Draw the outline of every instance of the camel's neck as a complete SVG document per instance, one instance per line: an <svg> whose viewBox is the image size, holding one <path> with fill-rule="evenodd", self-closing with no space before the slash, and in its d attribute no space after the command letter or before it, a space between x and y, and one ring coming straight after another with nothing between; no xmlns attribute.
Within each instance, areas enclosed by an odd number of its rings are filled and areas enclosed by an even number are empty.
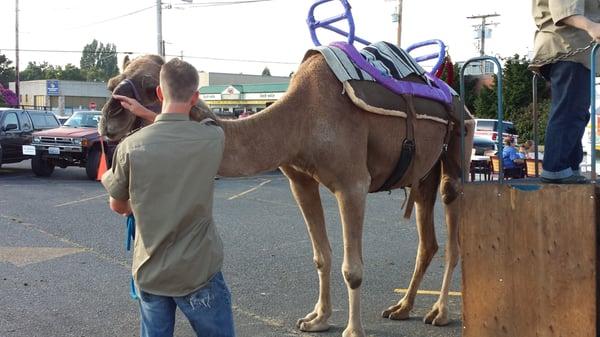
<svg viewBox="0 0 600 337"><path fill-rule="evenodd" d="M221 120L220 123L225 133L225 148L219 174L223 176L247 176L273 170L289 161L290 158L296 154L300 146L298 134L300 127L297 123L301 120L297 119L298 112L293 110L293 101L288 97L283 97L277 102L261 112L249 118L233 121Z"/></svg>

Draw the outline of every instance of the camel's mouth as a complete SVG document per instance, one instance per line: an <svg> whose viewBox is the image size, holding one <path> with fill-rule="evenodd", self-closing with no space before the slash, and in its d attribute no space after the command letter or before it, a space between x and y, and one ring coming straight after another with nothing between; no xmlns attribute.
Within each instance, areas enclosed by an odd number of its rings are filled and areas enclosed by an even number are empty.
<svg viewBox="0 0 600 337"><path fill-rule="evenodd" d="M132 131L138 118L128 110L122 107L120 101L119 101L111 97L102 110L102 117L98 125L98 130L100 134L107 137L112 141L119 141Z"/></svg>

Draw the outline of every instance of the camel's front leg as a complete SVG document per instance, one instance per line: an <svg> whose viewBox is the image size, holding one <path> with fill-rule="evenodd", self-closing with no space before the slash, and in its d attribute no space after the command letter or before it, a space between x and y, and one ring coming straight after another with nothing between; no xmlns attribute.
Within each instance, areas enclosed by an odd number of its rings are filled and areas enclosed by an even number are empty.
<svg viewBox="0 0 600 337"><path fill-rule="evenodd" d="M313 311L297 321L297 328L303 331L309 331L313 332L329 330L329 325L328 320L332 312L330 289L331 250L327 235L323 210L319 193L319 184L311 177L289 168L282 170L288 176L293 194L303 214L312 243L313 249L313 259L317 269L319 278L319 297Z"/></svg>
<svg viewBox="0 0 600 337"><path fill-rule="evenodd" d="M428 267L438 248L435 233L433 214L439 178L439 174L433 173L420 185L419 191L411 191L411 193L416 193L415 198L416 222L418 231L419 239L418 247L414 271L407 292L400 301L396 304L383 311L382 316L388 318L395 320L400 320L409 319L410 311L412 310L419 286Z"/></svg>
<svg viewBox="0 0 600 337"><path fill-rule="evenodd" d="M342 272L347 288L349 299L349 315L348 324L343 333L343 337L364 337L365 333L362 325L360 307L360 288L362 281L363 271L362 248L362 234L366 197L368 189L368 181L362 182L355 182L344 185L347 189L335 192L338 203L343 227L344 257L342 267Z"/></svg>
<svg viewBox="0 0 600 337"><path fill-rule="evenodd" d="M445 212L448 234L445 255L445 269L441 292L437 302L433 306L431 310L426 316L424 320L426 323L430 323L437 326L442 326L448 324L449 322L448 295L453 272L459 260L459 251L458 232L459 228L458 224L459 200L455 200L445 207Z"/></svg>

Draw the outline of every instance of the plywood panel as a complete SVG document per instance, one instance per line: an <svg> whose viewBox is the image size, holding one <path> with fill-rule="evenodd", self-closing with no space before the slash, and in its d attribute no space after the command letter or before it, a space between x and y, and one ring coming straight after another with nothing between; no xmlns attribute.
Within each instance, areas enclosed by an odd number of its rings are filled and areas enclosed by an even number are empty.
<svg viewBox="0 0 600 337"><path fill-rule="evenodd" d="M461 197L461 225L460 232L463 280L463 337L571 337L596 337L596 265L597 243L596 228L597 192L593 185L542 185L538 191L524 191L505 184L467 184Z"/></svg>

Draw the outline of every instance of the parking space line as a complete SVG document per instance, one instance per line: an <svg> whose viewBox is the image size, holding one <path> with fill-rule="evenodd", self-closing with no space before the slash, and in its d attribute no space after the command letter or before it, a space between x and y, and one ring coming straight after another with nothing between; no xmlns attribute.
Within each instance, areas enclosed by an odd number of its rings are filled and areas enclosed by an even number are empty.
<svg viewBox="0 0 600 337"><path fill-rule="evenodd" d="M419 290L418 289L417 294L422 295L437 295L439 296L441 292L440 291L424 290ZM458 297L462 296L462 292L457 292L451 291L447 294L450 296L454 296ZM403 289L399 288L394 290L395 293L407 293L409 289Z"/></svg>
<svg viewBox="0 0 600 337"><path fill-rule="evenodd" d="M243 192L230 197L226 200L233 200L247 194L252 192L258 189L264 185L273 181L269 179L260 183L260 184L250 189Z"/></svg>
<svg viewBox="0 0 600 337"><path fill-rule="evenodd" d="M297 330L290 329L286 327L286 323L280 320L273 319L268 317L264 317L247 310L242 309L234 304L232 308L234 311L256 320L261 322L272 328L279 328L285 330L285 336L297 336L306 337L315 336L312 334L307 334L301 331Z"/></svg>
<svg viewBox="0 0 600 337"><path fill-rule="evenodd" d="M130 270L132 266L126 261L122 261L114 257L109 256L99 252L90 247L84 246L68 239L49 232L33 224L25 222L25 221L16 217L0 214L0 218L5 219L29 229L37 231L52 238L68 244L72 246L80 249L85 252L91 253L101 259L118 265Z"/></svg>
<svg viewBox="0 0 600 337"><path fill-rule="evenodd" d="M78 200L65 203L56 205L53 207L61 207L74 204L83 202L108 196L108 193L107 193L96 196Z"/></svg>

